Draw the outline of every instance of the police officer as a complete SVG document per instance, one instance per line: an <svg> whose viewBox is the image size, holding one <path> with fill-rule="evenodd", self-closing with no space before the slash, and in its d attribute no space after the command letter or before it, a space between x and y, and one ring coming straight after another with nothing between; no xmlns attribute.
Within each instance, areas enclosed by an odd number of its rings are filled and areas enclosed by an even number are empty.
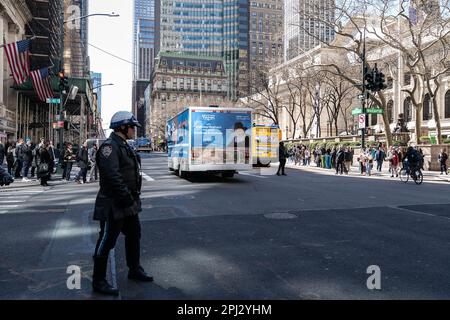
<svg viewBox="0 0 450 320"><path fill-rule="evenodd" d="M140 169L140 158L131 148L125 140L135 137L135 128L141 126L131 112L121 111L113 115L110 126L114 131L110 136L100 147L96 156L96 161L100 175L100 189L96 199L94 215L94 220L100 220L100 231L94 256L93 290L103 294L118 295L120 291L110 285L106 280L107 263L109 252L114 247L118 236L122 232L125 237L126 259L129 270L128 278L146 282L153 281L153 277L149 276L140 265L140 243L141 229L138 214L141 210L140 192L142 179Z"/></svg>

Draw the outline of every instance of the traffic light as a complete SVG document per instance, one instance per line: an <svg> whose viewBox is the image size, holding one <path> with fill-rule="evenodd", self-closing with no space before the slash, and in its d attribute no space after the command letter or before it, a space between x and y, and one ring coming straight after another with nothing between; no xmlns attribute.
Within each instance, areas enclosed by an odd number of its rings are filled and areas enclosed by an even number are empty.
<svg viewBox="0 0 450 320"><path fill-rule="evenodd" d="M381 72L377 72L376 77L375 86L376 84L376 91L380 91L386 89L387 87L385 80L385 75Z"/></svg>
<svg viewBox="0 0 450 320"><path fill-rule="evenodd" d="M370 91L374 91L375 87L374 76L374 71L370 68L367 65L364 69L364 82L366 89Z"/></svg>
<svg viewBox="0 0 450 320"><path fill-rule="evenodd" d="M66 76L65 75L64 70L62 70L58 73L59 81L59 88L60 92L65 93L67 93L69 89L68 77Z"/></svg>

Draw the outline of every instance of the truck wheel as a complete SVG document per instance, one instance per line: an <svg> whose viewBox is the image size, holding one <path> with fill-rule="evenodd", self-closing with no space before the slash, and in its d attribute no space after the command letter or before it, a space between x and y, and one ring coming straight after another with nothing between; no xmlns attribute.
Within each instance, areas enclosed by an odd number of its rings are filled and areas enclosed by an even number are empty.
<svg viewBox="0 0 450 320"><path fill-rule="evenodd" d="M233 172L224 172L220 175L222 175L222 178L233 178L235 173Z"/></svg>

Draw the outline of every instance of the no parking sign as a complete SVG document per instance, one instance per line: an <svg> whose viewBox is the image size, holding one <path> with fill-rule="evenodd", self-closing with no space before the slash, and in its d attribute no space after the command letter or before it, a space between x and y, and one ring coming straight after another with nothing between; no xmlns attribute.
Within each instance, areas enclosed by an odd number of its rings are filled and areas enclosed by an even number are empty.
<svg viewBox="0 0 450 320"><path fill-rule="evenodd" d="M358 121L359 129L365 129L366 127L366 114L361 114L359 115L358 116Z"/></svg>

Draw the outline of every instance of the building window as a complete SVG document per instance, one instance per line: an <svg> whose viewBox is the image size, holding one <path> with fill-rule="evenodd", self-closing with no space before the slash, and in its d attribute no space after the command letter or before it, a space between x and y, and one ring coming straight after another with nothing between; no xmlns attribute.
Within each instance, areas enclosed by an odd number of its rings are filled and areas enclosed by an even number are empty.
<svg viewBox="0 0 450 320"><path fill-rule="evenodd" d="M403 107L404 114L404 118L406 122L408 122L412 121L412 104L411 99L412 98L408 97L404 100L404 109Z"/></svg>
<svg viewBox="0 0 450 320"><path fill-rule="evenodd" d="M450 118L450 90L448 91L447 92L445 96L445 118Z"/></svg>
<svg viewBox="0 0 450 320"><path fill-rule="evenodd" d="M428 94L426 94L424 99L423 106L423 119L424 121L429 120L433 119L432 118L431 102L430 95Z"/></svg>
<svg viewBox="0 0 450 320"><path fill-rule="evenodd" d="M371 117L371 126L373 126L377 125L378 115L376 114L372 114Z"/></svg>
<svg viewBox="0 0 450 320"><path fill-rule="evenodd" d="M394 78L390 77L387 79L387 89L392 89L393 87L393 79Z"/></svg>
<svg viewBox="0 0 450 320"><path fill-rule="evenodd" d="M387 105L387 111L388 119L390 123L394 122L393 110L393 106L394 104L393 100L390 100Z"/></svg>
<svg viewBox="0 0 450 320"><path fill-rule="evenodd" d="M406 86L411 84L411 75L409 74L404 74L404 85Z"/></svg>

